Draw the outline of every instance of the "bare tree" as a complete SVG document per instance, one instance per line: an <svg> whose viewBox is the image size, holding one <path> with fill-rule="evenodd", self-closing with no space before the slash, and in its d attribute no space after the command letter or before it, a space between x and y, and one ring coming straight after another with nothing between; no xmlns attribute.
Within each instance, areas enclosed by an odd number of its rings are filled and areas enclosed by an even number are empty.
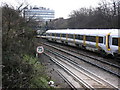
<svg viewBox="0 0 120 90"><path fill-rule="evenodd" d="M118 0L117 1L113 0L112 2L109 2L105 0L101 0L101 2L100 2L98 7L94 8L82 8L78 10L73 11L70 15L70 17L68 21L68 27L71 28L119 28L119 24L118 26L119 20L118 22L119 18L119 12L120 14L119 10L120 12L119 7L119 3L120 1Z"/></svg>

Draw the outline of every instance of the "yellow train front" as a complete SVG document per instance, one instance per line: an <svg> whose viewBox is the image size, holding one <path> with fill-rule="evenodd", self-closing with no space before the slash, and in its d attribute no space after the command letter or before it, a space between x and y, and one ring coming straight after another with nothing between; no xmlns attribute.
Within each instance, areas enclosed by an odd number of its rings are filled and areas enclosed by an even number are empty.
<svg viewBox="0 0 120 90"><path fill-rule="evenodd" d="M50 30L46 31L46 36L44 37L51 41L62 43L74 46L79 47L92 51L101 53L103 56L110 55L116 56L120 55L120 39L119 30L117 29L62 29L58 30Z"/></svg>

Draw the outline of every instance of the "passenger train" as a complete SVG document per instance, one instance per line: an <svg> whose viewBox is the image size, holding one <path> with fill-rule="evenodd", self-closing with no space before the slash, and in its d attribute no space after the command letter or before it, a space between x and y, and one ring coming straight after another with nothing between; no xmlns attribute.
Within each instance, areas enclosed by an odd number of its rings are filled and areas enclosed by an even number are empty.
<svg viewBox="0 0 120 90"><path fill-rule="evenodd" d="M120 30L118 29L62 29L58 30L50 30L46 31L46 36L44 37L50 41L52 41L62 43L69 45L70 45L83 48L91 51L98 52L104 56L108 55L119 56L120 54Z"/></svg>

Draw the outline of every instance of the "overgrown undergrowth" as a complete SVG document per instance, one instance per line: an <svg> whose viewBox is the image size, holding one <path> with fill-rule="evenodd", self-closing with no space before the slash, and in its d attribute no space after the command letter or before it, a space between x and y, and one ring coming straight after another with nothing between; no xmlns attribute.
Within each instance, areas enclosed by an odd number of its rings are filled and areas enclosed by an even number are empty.
<svg viewBox="0 0 120 90"><path fill-rule="evenodd" d="M38 60L38 58L32 57L31 57L28 55L24 55L23 58L24 62L27 63L33 67L33 73L34 71L33 78L29 81L31 82L30 87L33 88L50 88L48 85L48 81L47 77L44 72L45 70L44 71L44 67Z"/></svg>
<svg viewBox="0 0 120 90"><path fill-rule="evenodd" d="M20 15L20 10L15 10L14 8L10 7L7 5L6 5L2 7L3 14L2 16L3 20L2 22L3 28L2 32L3 30L2 51L2 66L3 64L2 71L2 88L6 89L11 88L46 88L51 89L48 85L47 83L48 81L47 77L44 72L45 70L44 68L35 56L36 52L36 44L35 31L33 28L34 26L38 24L32 20L30 21L26 21L26 19Z"/></svg>
<svg viewBox="0 0 120 90"><path fill-rule="evenodd" d="M22 53L20 55L20 52L16 54L15 52L5 51L7 52L3 52L3 83L2 81L3 85L3 88L51 88L48 85L48 79L44 72L45 70L44 66L38 61L41 58L36 58L35 55Z"/></svg>

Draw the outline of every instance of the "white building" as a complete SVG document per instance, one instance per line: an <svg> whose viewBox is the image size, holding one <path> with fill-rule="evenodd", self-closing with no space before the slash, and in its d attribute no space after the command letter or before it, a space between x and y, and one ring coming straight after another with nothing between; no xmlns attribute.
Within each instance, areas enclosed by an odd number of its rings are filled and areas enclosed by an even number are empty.
<svg viewBox="0 0 120 90"><path fill-rule="evenodd" d="M24 10L24 14L25 18L30 19L28 18L32 18L36 20L37 21L49 21L53 19L54 19L55 12L54 11L54 10L47 9L43 7L38 7L40 8L36 7L33 7L35 8L29 8L31 9L25 8Z"/></svg>

